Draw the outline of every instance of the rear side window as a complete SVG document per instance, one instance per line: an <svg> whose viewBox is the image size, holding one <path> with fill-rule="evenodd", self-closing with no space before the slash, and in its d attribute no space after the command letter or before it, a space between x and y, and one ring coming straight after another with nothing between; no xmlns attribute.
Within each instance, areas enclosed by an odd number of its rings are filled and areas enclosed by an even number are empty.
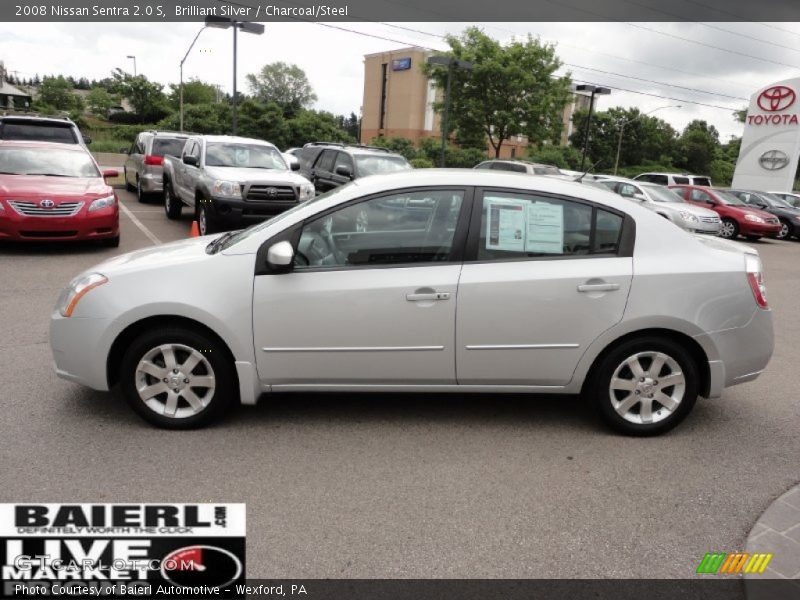
<svg viewBox="0 0 800 600"><path fill-rule="evenodd" d="M166 138L158 137L154 139L152 147L152 154L159 156L166 156L166 155L178 157L180 156L185 143L185 139L177 138Z"/></svg>
<svg viewBox="0 0 800 600"><path fill-rule="evenodd" d="M708 177L694 177L693 180L694 184L697 185L706 187L710 187L713 185ZM677 182L677 177L676 180Z"/></svg>
<svg viewBox="0 0 800 600"><path fill-rule="evenodd" d="M713 199L706 193L701 190L696 189L692 189L690 197L692 201L701 202L709 202Z"/></svg>
<svg viewBox="0 0 800 600"><path fill-rule="evenodd" d="M36 141L44 141L75 144L79 142L71 126L62 126L45 123L38 124L29 122L27 123L3 122L0 126L0 139L13 140Z"/></svg>
<svg viewBox="0 0 800 600"><path fill-rule="evenodd" d="M678 184L685 185L690 183L689 178L685 177L678 176L674 176L673 179L675 184ZM703 184L697 184L700 185L705 185Z"/></svg>
<svg viewBox="0 0 800 600"><path fill-rule="evenodd" d="M621 216L606 210L566 199L532 196L503 192L488 192L483 196L480 232L477 259L482 261L557 256L580 256L618 252L623 220Z"/></svg>
<svg viewBox="0 0 800 600"><path fill-rule="evenodd" d="M660 175L654 174L650 175L648 181L661 185L666 185L669 183L667 175ZM688 179L687 181L682 183L688 183Z"/></svg>

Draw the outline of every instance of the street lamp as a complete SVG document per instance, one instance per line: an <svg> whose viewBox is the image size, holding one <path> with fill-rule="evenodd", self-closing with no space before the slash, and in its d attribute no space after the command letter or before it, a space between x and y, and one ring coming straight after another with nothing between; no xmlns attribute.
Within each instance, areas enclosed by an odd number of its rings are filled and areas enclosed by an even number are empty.
<svg viewBox="0 0 800 600"><path fill-rule="evenodd" d="M666 106L658 107L648 112L640 114L635 117L634 118L622 121L619 128L619 133L614 170L614 175L617 175L620 156L623 133L625 127L629 124L643 117L651 114L659 110L670 108L682 108L682 105L670 105Z"/></svg>
<svg viewBox="0 0 800 600"><path fill-rule="evenodd" d="M445 103L442 119L441 127L442 133L440 167L445 168L445 156L449 123L449 110L451 90L451 86L453 71L457 68L468 71L473 69L473 63L467 61L444 56L432 56L427 58L427 63L430 65L447 67L447 75L445 95L444 99Z"/></svg>
<svg viewBox="0 0 800 600"><path fill-rule="evenodd" d="M233 30L233 93L232 116L232 132L235 136L237 132L237 31L241 29L244 32L259 35L263 34L265 29L264 25L252 22L243 22L224 17L211 16L207 16L205 20L206 27L226 29L232 26Z"/></svg>
<svg viewBox="0 0 800 600"><path fill-rule="evenodd" d="M132 60L133 61L134 71L134 75L136 78L137 74L136 57L137 56L132 55L128 55L127 58Z"/></svg>
<svg viewBox="0 0 800 600"><path fill-rule="evenodd" d="M581 165L579 170L583 172L587 153L594 106L594 100L596 95L608 95L612 91L608 88L585 84L576 85L576 92L590 92L590 102L589 113L587 121L582 154Z"/></svg>
<svg viewBox="0 0 800 600"><path fill-rule="evenodd" d="M205 30L208 25L204 25L195 36L190 45L186 53L180 62L180 105L179 111L180 115L180 126L179 131L184 132L184 94L183 71L183 65L201 33Z"/></svg>

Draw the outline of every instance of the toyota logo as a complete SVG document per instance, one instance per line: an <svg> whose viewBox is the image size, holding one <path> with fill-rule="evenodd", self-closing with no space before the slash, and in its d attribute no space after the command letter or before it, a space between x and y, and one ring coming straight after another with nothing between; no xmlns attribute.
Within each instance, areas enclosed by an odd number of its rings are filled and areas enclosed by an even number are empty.
<svg viewBox="0 0 800 600"><path fill-rule="evenodd" d="M273 197L277 196L278 192L277 188L273 187L267 187L265 191L265 192L269 197Z"/></svg>
<svg viewBox="0 0 800 600"><path fill-rule="evenodd" d="M772 171L779 170L787 166L790 162L789 156L785 153L779 150L771 150L763 153L759 158L759 163L764 169Z"/></svg>
<svg viewBox="0 0 800 600"><path fill-rule="evenodd" d="M49 209L54 207L55 205L54 201L49 199L42 199L39 204L41 208Z"/></svg>
<svg viewBox="0 0 800 600"><path fill-rule="evenodd" d="M794 90L786 86L779 85L768 88L761 92L757 100L758 106L763 110L770 112L775 112L784 110L792 105L796 99L796 95Z"/></svg>

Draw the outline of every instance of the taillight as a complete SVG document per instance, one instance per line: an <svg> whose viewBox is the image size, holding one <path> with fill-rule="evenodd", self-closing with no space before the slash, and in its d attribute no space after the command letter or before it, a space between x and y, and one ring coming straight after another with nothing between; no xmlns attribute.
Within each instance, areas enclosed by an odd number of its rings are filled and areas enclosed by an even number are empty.
<svg viewBox="0 0 800 600"><path fill-rule="evenodd" d="M163 166L163 156L153 155L145 155L144 160L144 165L157 166Z"/></svg>
<svg viewBox="0 0 800 600"><path fill-rule="evenodd" d="M759 307L767 310L768 306L766 295L766 288L763 276L760 258L756 255L746 254L745 257L746 275L756 302Z"/></svg>

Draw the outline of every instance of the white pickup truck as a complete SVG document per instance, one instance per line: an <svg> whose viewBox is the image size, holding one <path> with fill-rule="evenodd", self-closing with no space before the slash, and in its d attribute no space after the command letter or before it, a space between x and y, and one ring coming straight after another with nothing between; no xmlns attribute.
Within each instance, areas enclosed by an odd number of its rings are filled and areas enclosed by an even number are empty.
<svg viewBox="0 0 800 600"><path fill-rule="evenodd" d="M201 135L188 137L180 157L165 156L163 166L163 189L165 210L168 218L175 219L180 217L184 205L194 210L201 236L225 229L236 229L266 219L314 196L315 192L313 184L290 168L277 148L269 142L242 137Z"/></svg>

